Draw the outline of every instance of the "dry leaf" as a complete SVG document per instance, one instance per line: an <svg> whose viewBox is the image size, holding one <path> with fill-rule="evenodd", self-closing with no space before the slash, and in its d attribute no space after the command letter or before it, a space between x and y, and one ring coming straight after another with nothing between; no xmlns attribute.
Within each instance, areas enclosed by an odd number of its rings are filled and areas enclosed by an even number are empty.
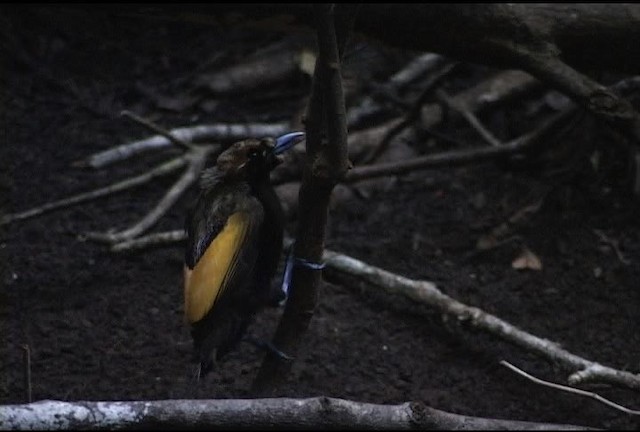
<svg viewBox="0 0 640 432"><path fill-rule="evenodd" d="M542 263L540 259L528 248L524 248L520 255L512 262L512 268L519 270L526 270L524 269L536 270L538 271L542 269Z"/></svg>

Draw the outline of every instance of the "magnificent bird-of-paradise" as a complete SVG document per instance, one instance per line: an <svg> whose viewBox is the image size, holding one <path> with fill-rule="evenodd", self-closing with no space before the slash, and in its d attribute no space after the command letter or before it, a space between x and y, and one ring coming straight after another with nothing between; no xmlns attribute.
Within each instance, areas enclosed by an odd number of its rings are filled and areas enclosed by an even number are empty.
<svg viewBox="0 0 640 432"><path fill-rule="evenodd" d="M282 160L281 154L305 138L303 132L293 132L277 138L249 139L233 144L218 157L215 166L204 171L200 183L200 194L186 221L187 241L185 254L184 283L185 318L191 326L195 357L198 364L196 375L199 379L212 370L214 355L217 362L242 339L252 318L258 310L272 300L271 281L277 269L283 246L284 217L280 202L270 182L269 174Z"/></svg>

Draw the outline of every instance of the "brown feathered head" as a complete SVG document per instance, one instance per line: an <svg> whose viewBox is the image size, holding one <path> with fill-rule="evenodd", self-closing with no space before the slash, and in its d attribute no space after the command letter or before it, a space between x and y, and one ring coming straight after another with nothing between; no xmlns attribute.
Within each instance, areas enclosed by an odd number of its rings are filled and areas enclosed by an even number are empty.
<svg viewBox="0 0 640 432"><path fill-rule="evenodd" d="M206 187L218 182L223 179L236 179L240 178L249 179L265 176L282 161L281 154L285 152L304 139L305 134L301 132L292 132L276 138L248 139L236 142L218 156L215 166L204 171L201 180L201 186Z"/></svg>

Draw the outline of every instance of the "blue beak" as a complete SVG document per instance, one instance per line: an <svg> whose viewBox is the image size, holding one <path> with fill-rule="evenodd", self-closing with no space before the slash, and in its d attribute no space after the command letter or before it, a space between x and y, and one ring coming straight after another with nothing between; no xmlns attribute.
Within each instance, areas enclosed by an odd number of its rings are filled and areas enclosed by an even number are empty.
<svg viewBox="0 0 640 432"><path fill-rule="evenodd" d="M295 145L303 140L305 133L303 132L292 132L281 136L276 139L276 143L272 153L275 155L279 155L285 152L291 148Z"/></svg>

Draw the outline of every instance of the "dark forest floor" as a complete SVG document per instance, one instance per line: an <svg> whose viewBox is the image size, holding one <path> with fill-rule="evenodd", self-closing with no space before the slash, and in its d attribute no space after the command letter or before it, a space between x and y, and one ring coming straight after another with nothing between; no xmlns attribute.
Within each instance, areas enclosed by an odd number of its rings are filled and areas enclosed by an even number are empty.
<svg viewBox="0 0 640 432"><path fill-rule="evenodd" d="M494 314L538 336L554 340L572 352L610 366L640 372L640 227L637 203L617 181L585 176L563 184L552 184L530 171L517 171L493 163L462 168L430 170L399 177L386 190L331 210L327 247L408 277L434 281L447 294ZM194 387L191 381L191 340L182 318L182 248L172 247L131 254L112 254L101 245L77 239L79 234L133 223L153 205L175 178L167 177L143 188L4 227L0 241L3 264L0 324L0 403L24 403L22 344L32 348L33 399L112 400L246 397L263 355L249 344L240 345L206 381ZM94 171L70 168L73 160L149 134L117 113L131 108L168 128L217 121L281 121L290 118L294 104L279 104L274 95L257 98L243 95L221 100L212 110L197 106L179 113L154 108L135 83L169 92L218 51L245 52L279 39L280 35L250 34L193 23L158 21L112 14L70 15L58 9L20 9L5 6L0 24L17 42L1 56L2 142L0 147L2 202L6 212L18 211L137 173L156 161L136 161ZM441 314L403 299L360 287L325 284L303 348L280 395L294 397L331 396L385 404L419 400L442 410L477 416L564 423L610 428L639 429L640 421L590 400L536 386L497 364L503 358L539 377L560 382L567 375L555 365L507 344L442 319ZM475 251L478 238L550 189L542 207L514 231L520 238L483 253ZM525 244L543 261L542 271L517 271L510 266ZM639 393L597 386L597 392L631 408L640 409ZM270 337L281 311L268 309L249 330L258 336ZM161 222L156 230L181 228L186 197ZM586 127L573 131L566 140L587 140L594 129ZM617 241L627 264L593 230ZM298 80L287 85L291 94L304 94L306 83ZM28 52L32 61L25 62L19 53Z"/></svg>

